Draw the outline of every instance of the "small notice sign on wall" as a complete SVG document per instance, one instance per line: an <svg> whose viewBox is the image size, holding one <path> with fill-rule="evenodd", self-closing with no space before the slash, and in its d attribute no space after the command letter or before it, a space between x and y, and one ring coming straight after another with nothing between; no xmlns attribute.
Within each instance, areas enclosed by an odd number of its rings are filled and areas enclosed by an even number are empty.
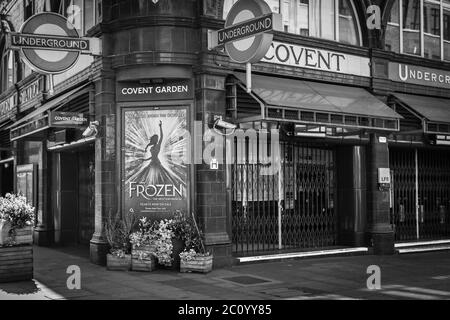
<svg viewBox="0 0 450 320"><path fill-rule="evenodd" d="M391 179L390 170L389 168L379 168L378 171L378 183L381 184L389 184L391 183Z"/></svg>

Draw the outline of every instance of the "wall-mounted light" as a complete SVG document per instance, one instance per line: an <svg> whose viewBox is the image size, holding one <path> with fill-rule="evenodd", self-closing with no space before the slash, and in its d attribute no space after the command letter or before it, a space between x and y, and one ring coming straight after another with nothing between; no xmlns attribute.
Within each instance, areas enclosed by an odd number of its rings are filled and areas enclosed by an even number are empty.
<svg viewBox="0 0 450 320"><path fill-rule="evenodd" d="M98 130L99 122L97 121L93 121L92 123L91 121L88 127L82 134L82 135L84 138L93 137L97 135L98 134Z"/></svg>

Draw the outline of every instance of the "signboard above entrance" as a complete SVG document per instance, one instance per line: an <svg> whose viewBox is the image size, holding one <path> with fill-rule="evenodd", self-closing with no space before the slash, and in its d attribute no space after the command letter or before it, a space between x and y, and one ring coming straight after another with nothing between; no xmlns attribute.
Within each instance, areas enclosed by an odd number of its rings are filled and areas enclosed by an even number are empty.
<svg viewBox="0 0 450 320"><path fill-rule="evenodd" d="M169 79L159 83L148 83L150 84L135 82L119 82L117 93L118 95L117 100L120 102L147 101L176 100L188 100L193 99L194 94L192 81L190 79L178 80L173 80Z"/></svg>
<svg viewBox="0 0 450 320"><path fill-rule="evenodd" d="M370 77L370 59L366 57L363 57L332 51L279 42L274 41L270 47L262 62L284 65L295 67L318 70L344 74L348 74L365 77Z"/></svg>
<svg viewBox="0 0 450 320"><path fill-rule="evenodd" d="M391 62L389 64L389 79L393 81L435 87L450 89L450 72L448 71L429 68L417 66Z"/></svg>
<svg viewBox="0 0 450 320"><path fill-rule="evenodd" d="M19 33L9 33L8 46L13 49L20 50L22 59L35 71L48 74L58 74L66 71L74 66L78 61L80 54L88 54L97 55L101 54L100 49L100 39L96 38L81 38L77 31L64 16L54 13L47 12L34 15L26 21L22 26Z"/></svg>
<svg viewBox="0 0 450 320"><path fill-rule="evenodd" d="M84 126L88 124L88 119L82 113L64 112L54 111L49 114L49 127L70 128L79 128Z"/></svg>

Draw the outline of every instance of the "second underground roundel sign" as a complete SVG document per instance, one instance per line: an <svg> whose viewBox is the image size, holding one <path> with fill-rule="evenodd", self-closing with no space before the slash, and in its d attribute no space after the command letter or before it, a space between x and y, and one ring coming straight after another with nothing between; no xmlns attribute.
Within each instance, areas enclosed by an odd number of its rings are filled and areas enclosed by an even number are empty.
<svg viewBox="0 0 450 320"><path fill-rule="evenodd" d="M262 0L240 0L232 7L228 15L225 24L225 28L229 33L219 33L218 38L219 42L225 42L225 50L231 59L239 63L255 63L260 61L265 55L270 47L273 39L273 34L266 32L260 32L266 30L271 30L279 28L277 25L279 19L275 19L270 8L266 2ZM231 41L225 41L225 39L234 37L239 38L246 34L251 35L239 40ZM235 30L231 29L236 26Z"/></svg>
<svg viewBox="0 0 450 320"><path fill-rule="evenodd" d="M64 16L54 13L45 12L33 16L26 21L22 26L20 32L12 35L11 43L13 47L20 47L22 58L34 69L39 72L54 74L61 73L71 68L77 62L81 52L89 50L89 40L80 38L76 29L72 27Z"/></svg>

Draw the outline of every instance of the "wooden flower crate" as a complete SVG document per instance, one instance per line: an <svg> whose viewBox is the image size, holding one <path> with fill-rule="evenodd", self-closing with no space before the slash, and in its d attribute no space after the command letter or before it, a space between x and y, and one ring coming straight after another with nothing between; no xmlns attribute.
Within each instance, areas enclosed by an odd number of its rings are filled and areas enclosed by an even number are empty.
<svg viewBox="0 0 450 320"><path fill-rule="evenodd" d="M146 272L150 272L155 270L156 268L156 259L155 257L151 257L147 259L140 259L132 257L131 267L132 271Z"/></svg>
<svg viewBox="0 0 450 320"><path fill-rule="evenodd" d="M15 230L15 237L14 235L13 240L17 245L28 244L32 244L33 242L33 233L31 225L23 228Z"/></svg>
<svg viewBox="0 0 450 320"><path fill-rule="evenodd" d="M213 261L213 257L214 256L211 255L203 257L202 256L198 256L189 261L185 261L181 260L180 263L180 272L184 273L187 272L192 272L207 273L211 271L212 271Z"/></svg>
<svg viewBox="0 0 450 320"><path fill-rule="evenodd" d="M14 246L4 247L0 246L0 283L31 280L33 277L33 249L31 245L22 245L20 246Z"/></svg>
<svg viewBox="0 0 450 320"><path fill-rule="evenodd" d="M107 258L107 270L114 271L129 271L131 268L131 255L126 255L122 258L108 253Z"/></svg>
<svg viewBox="0 0 450 320"><path fill-rule="evenodd" d="M16 245L27 245L33 243L33 232L31 226L27 226L23 228L11 230L11 226L10 226L9 222L2 220L0 224L0 246L3 246L11 244Z"/></svg>
<svg viewBox="0 0 450 320"><path fill-rule="evenodd" d="M157 262L155 257L153 254L155 251L155 246L146 245L144 246L133 246L132 251L132 263L131 267L132 271L150 272L156 269Z"/></svg>

